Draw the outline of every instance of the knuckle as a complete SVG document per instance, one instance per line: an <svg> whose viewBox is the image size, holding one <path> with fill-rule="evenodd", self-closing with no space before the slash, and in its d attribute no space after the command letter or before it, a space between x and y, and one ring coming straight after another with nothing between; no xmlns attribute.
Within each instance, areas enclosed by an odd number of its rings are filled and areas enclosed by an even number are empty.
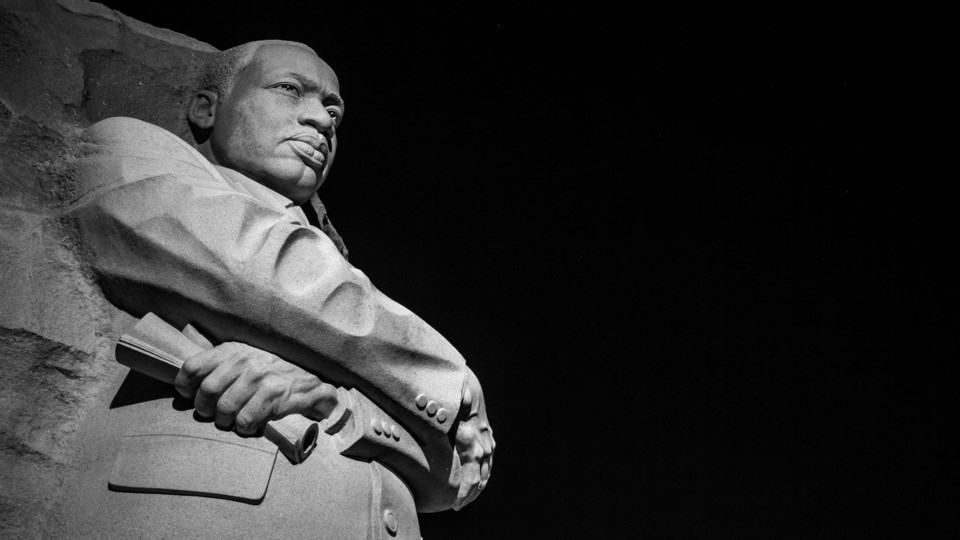
<svg viewBox="0 0 960 540"><path fill-rule="evenodd" d="M314 387L311 394L318 400L328 401L331 400L337 400L337 395L332 386L321 382Z"/></svg>
<svg viewBox="0 0 960 540"><path fill-rule="evenodd" d="M268 367L262 362L256 361L258 360L249 356L244 356L241 365L242 368L247 375L254 379L260 379L269 373Z"/></svg>
<svg viewBox="0 0 960 540"><path fill-rule="evenodd" d="M198 392L201 395L208 397L216 394L218 389L216 387L215 382L208 378L207 377L200 385Z"/></svg>
<svg viewBox="0 0 960 540"><path fill-rule="evenodd" d="M470 422L461 422L458 428L458 436L466 438L471 439L475 437L476 429L474 425Z"/></svg>
<svg viewBox="0 0 960 540"><path fill-rule="evenodd" d="M262 364L261 359L262 355L255 349L245 349L238 352L238 360L245 368L252 369Z"/></svg>
<svg viewBox="0 0 960 540"><path fill-rule="evenodd" d="M229 341L231 342L223 342L220 346L224 351L233 353L234 352L238 352L243 350L245 346L244 344L237 342Z"/></svg>
<svg viewBox="0 0 960 540"><path fill-rule="evenodd" d="M335 390L332 390L333 387L329 385L323 385L327 388L319 388L316 401L322 405L332 410L336 407L339 402L338 396Z"/></svg>
<svg viewBox="0 0 960 540"><path fill-rule="evenodd" d="M235 418L234 422L236 429L243 432L250 431L254 430L255 424L253 418L247 413L241 413Z"/></svg>
<svg viewBox="0 0 960 540"><path fill-rule="evenodd" d="M286 389L286 386L280 378L272 377L264 380L259 386L268 394L272 396L283 394Z"/></svg>
<svg viewBox="0 0 960 540"><path fill-rule="evenodd" d="M217 411L222 414L227 415L233 415L238 411L238 406L233 400L229 399L220 399L217 403Z"/></svg>
<svg viewBox="0 0 960 540"><path fill-rule="evenodd" d="M249 369L250 362L249 358L246 354L238 353L233 356L235 365L243 369Z"/></svg>
<svg viewBox="0 0 960 540"><path fill-rule="evenodd" d="M199 371L200 362L196 360L198 356L195 356L189 359L182 365L180 370L182 374L188 378L195 378Z"/></svg>

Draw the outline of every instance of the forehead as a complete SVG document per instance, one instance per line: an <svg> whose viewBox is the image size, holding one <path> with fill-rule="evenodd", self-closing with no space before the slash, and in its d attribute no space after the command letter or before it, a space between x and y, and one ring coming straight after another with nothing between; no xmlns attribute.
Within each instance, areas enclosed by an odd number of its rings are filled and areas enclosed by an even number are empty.
<svg viewBox="0 0 960 540"><path fill-rule="evenodd" d="M309 80L326 92L339 93L339 82L332 68L309 49L295 45L277 44L269 44L261 46L243 75L255 79L259 82L268 82L264 79L287 75L297 75L301 78Z"/></svg>

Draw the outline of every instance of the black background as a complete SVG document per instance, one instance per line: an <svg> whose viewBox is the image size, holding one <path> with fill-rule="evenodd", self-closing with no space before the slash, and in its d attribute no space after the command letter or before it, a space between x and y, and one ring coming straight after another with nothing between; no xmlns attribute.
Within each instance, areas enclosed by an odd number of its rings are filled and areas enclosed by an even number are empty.
<svg viewBox="0 0 960 540"><path fill-rule="evenodd" d="M458 347L482 381L498 445L493 481L483 496L463 511L422 516L423 538L650 537L701 538L913 537L932 534L954 514L956 476L946 441L955 424L951 367L957 358L955 291L945 264L956 247L952 166L956 162L957 28L945 7L879 2L845 5L735 3L720 6L614 7L598 3L523 9L496 1L446 7L401 2L387 8L306 3L107 3L136 19L178 31L224 49L253 39L287 39L309 43L338 73L347 108L336 166L321 193L359 268L382 290L429 321Z"/></svg>

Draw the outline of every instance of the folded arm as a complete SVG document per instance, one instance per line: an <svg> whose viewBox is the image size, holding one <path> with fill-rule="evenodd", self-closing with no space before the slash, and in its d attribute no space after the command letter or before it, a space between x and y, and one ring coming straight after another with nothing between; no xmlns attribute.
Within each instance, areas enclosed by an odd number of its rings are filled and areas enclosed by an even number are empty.
<svg viewBox="0 0 960 540"><path fill-rule="evenodd" d="M473 500L489 479L495 447L479 384L459 353L437 332L418 317L378 291L366 276L347 262L327 236L229 184L209 163L169 132L135 120L112 119L93 126L88 133L87 155L80 162L81 195L74 213L105 292L115 304L139 316L151 310L176 325L195 324L222 345L188 362L178 381L182 393L196 396L198 409L226 427L232 420L241 432L249 432L265 420L294 412L321 419L336 405L332 383L358 388L372 403L362 408L397 419L417 439L411 447L406 437L397 449L382 455L383 450L359 444L353 450L381 455L430 491L417 499L422 511L436 511L452 504L457 509Z"/></svg>
<svg viewBox="0 0 960 540"><path fill-rule="evenodd" d="M295 413L320 421L325 431L334 437L336 447L342 454L368 460L375 459L390 467L405 480L413 492L419 513L441 511L452 507L458 510L476 498L489 480L495 443L486 415L482 391L473 372L468 372L460 414L448 440L441 436L421 446L404 428L393 425L393 419L363 395L327 384L311 373L272 354L240 343L230 342L215 347L194 330L189 336L207 350L189 358L177 374L175 383L182 396L193 399L198 413L213 420L223 429L235 428L241 434L252 435L267 421Z"/></svg>
<svg viewBox="0 0 960 540"><path fill-rule="evenodd" d="M117 134L117 125L96 126L89 133L88 156L79 163L85 194L75 214L105 291L114 303L138 315L152 310L175 324L193 323L218 341L240 341L282 357L331 382L358 388L423 441L448 433L458 415L467 368L461 355L437 332L418 317L378 291L364 274L345 261L329 238L316 229L302 225L251 196L232 188L193 151L181 142L159 138L175 136L162 130Z"/></svg>

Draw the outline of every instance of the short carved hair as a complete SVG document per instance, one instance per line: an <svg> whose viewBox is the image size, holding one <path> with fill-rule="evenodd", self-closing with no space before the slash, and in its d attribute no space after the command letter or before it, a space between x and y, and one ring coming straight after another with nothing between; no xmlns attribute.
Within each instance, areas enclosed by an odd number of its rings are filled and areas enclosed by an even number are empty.
<svg viewBox="0 0 960 540"><path fill-rule="evenodd" d="M296 42L280 40L262 40L242 44L214 54L206 63L197 84L198 90L208 90L216 93L220 101L228 96L234 85L239 74L252 62L260 48L265 45L291 45L305 48L316 54L309 46Z"/></svg>

